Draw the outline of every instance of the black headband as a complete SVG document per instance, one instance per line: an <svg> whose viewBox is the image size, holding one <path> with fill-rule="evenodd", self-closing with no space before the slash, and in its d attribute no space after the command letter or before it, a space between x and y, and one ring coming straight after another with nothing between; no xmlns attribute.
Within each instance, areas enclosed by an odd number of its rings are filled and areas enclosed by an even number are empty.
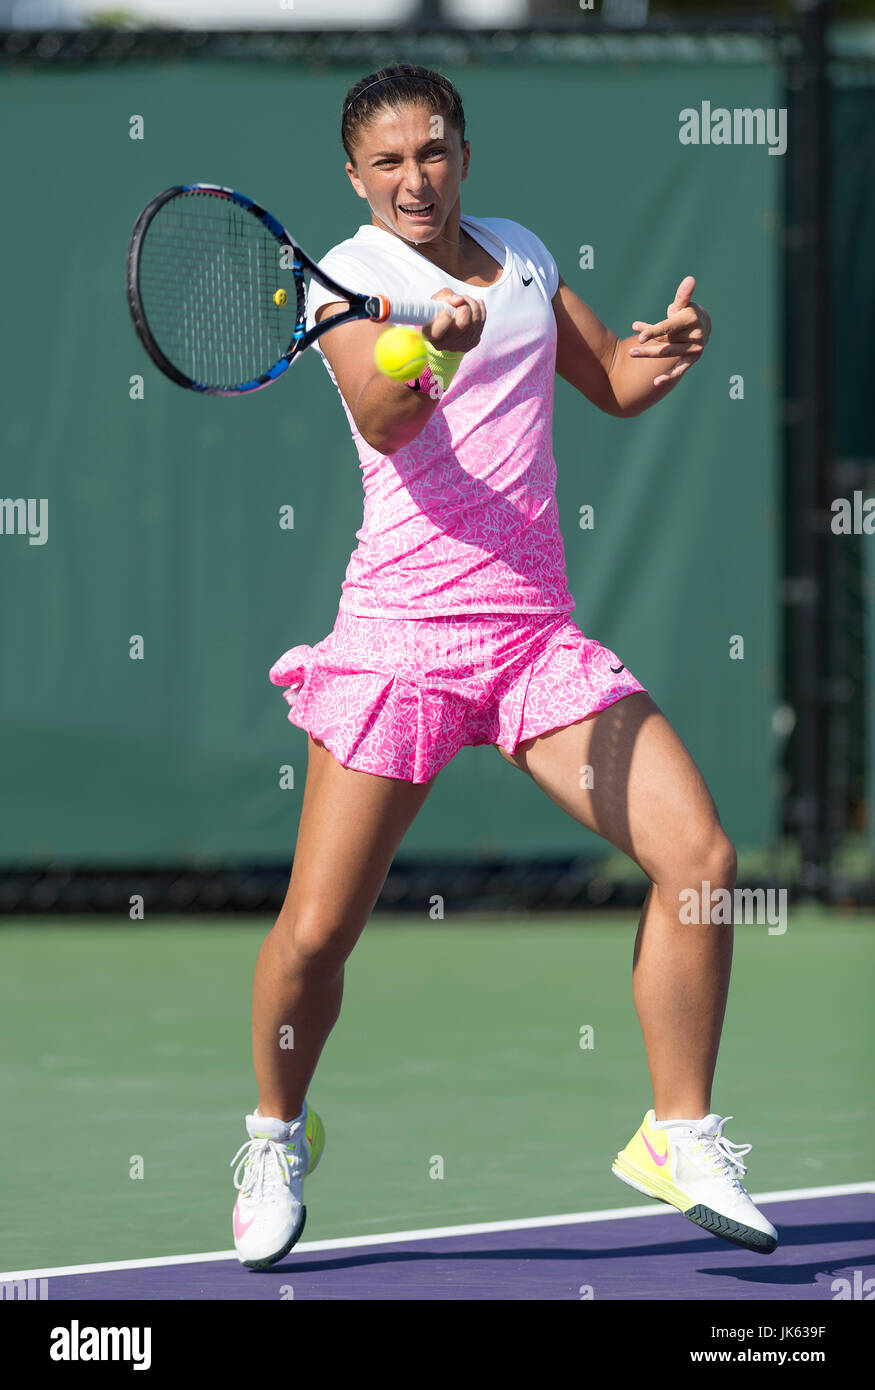
<svg viewBox="0 0 875 1390"><path fill-rule="evenodd" d="M452 96L452 92L434 77L426 77L416 73L398 73L377 79L352 97L344 108L343 114L345 115L353 103L368 90L381 83L393 80L415 79L431 82L438 86L448 95Z"/></svg>

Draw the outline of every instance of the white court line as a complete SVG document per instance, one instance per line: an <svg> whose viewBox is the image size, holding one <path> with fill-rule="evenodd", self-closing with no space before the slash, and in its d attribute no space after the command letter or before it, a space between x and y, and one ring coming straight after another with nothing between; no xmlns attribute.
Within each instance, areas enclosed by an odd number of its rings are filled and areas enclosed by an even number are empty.
<svg viewBox="0 0 875 1390"><path fill-rule="evenodd" d="M529 1229L664 1215L676 1210L664 1203L658 1205L615 1208L599 1211L432 1228L298 1243L294 1248L294 1254L334 1250L411 1241ZM167 1267L178 1265L237 1260L236 1250L231 1250L8 1272L0 1272L0 1283L16 1280L66 1276L89 1273ZM750 1194L755 1203L801 1200L875 1192L875 1181Z"/></svg>

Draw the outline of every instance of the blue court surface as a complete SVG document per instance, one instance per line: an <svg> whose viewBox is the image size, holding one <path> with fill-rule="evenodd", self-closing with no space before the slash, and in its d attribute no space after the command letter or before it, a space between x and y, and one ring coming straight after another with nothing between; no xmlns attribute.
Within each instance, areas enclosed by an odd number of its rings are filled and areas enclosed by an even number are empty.
<svg viewBox="0 0 875 1390"><path fill-rule="evenodd" d="M753 1198L778 1229L781 1243L771 1256L758 1255L732 1246L703 1231L664 1205L626 1207L596 1212L312 1242L302 1241L272 1269L259 1273L242 1268L233 1251L2 1273L0 1280L44 1279L43 1296L51 1300L451 1300L726 1300L825 1301L862 1298L865 1281L875 1278L875 1182L759 1194Z"/></svg>

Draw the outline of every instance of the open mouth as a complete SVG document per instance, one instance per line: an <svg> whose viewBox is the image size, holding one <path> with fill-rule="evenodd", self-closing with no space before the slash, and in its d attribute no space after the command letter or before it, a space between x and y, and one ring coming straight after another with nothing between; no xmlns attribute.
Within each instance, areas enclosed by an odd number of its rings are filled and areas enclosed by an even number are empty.
<svg viewBox="0 0 875 1390"><path fill-rule="evenodd" d="M398 209L401 214L410 221L423 223L429 220L436 204L432 203L425 204L398 205Z"/></svg>

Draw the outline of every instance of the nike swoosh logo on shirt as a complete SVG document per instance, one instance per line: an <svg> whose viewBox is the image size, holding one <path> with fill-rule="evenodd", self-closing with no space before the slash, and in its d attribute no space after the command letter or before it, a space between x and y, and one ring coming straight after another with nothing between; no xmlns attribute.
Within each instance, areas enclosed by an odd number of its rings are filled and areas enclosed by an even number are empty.
<svg viewBox="0 0 875 1390"><path fill-rule="evenodd" d="M649 1152L655 1163L659 1166L663 1166L668 1158L668 1147L662 1157L657 1154L649 1143L643 1132L641 1136Z"/></svg>
<svg viewBox="0 0 875 1390"><path fill-rule="evenodd" d="M532 283L533 276L531 276L527 280L523 275L522 279L522 283L526 286Z"/></svg>

